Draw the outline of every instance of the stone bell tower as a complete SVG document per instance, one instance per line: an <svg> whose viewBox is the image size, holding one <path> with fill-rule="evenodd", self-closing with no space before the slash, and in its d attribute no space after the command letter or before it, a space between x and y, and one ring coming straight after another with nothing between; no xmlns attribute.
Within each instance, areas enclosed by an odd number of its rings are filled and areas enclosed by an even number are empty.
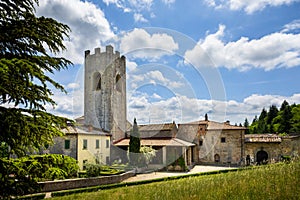
<svg viewBox="0 0 300 200"><path fill-rule="evenodd" d="M124 55L120 57L120 53L117 51L113 52L113 47L110 45L106 47L106 52L101 52L100 48L96 48L94 54L90 54L89 50L85 51L85 55L84 68L85 72L84 79L84 109L85 125L91 125L96 128L99 128L112 134L112 140L118 140L125 137L126 125L127 120L126 119L127 114L126 111L126 59Z"/></svg>

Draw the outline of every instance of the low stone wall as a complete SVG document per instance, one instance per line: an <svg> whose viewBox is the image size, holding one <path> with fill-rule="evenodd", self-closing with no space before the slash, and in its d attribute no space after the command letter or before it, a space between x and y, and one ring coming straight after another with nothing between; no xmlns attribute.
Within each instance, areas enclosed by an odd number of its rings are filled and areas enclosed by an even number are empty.
<svg viewBox="0 0 300 200"><path fill-rule="evenodd" d="M40 192L48 192L64 190L80 188L95 186L100 185L110 184L122 182L124 180L131 177L135 176L135 171L131 171L118 175L106 176L87 178L81 178L73 179L59 180L53 181L39 182L40 185L42 185L42 191Z"/></svg>

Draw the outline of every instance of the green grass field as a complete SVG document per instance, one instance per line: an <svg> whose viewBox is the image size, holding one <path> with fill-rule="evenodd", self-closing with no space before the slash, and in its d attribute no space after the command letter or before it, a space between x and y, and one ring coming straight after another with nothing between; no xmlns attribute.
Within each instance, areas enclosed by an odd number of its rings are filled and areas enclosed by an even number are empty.
<svg viewBox="0 0 300 200"><path fill-rule="evenodd" d="M122 187L113 189L103 190L96 192L76 194L52 199L85 199L89 200L100 199L106 199L113 200L122 199L126 200L130 199L134 199L138 200L143 199L147 199L151 200L156 199L167 199L165 200L174 199L235 199L239 200L244 199L275 199L282 200L300 199L300 161L295 162L275 164L258 167L248 170L244 170L222 174L191 177L174 180L165 181L134 186Z"/></svg>

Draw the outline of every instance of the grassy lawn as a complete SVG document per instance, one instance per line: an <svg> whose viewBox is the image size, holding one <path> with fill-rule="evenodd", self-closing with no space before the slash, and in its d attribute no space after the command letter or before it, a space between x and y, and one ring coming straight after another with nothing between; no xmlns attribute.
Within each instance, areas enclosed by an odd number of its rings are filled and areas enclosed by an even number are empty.
<svg viewBox="0 0 300 200"><path fill-rule="evenodd" d="M89 200L94 199L109 199L113 200L122 199L138 199L136 200L147 199L151 200L156 199L177 199L239 199L276 199L281 200L300 199L300 161L287 164L283 163L258 167L254 167L253 169L214 175L191 177L174 180L152 183L141 185L124 187L105 190L101 190L96 192L76 194L52 199L85 199Z"/></svg>

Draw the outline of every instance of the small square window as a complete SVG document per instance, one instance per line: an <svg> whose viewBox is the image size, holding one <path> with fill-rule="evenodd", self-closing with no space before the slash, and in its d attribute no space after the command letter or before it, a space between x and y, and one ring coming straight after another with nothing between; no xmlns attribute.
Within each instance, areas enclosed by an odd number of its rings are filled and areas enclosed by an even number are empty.
<svg viewBox="0 0 300 200"><path fill-rule="evenodd" d="M65 143L64 148L66 149L70 149L70 140L65 140Z"/></svg>
<svg viewBox="0 0 300 200"><path fill-rule="evenodd" d="M96 149L99 149L100 147L99 139L97 139L96 142Z"/></svg>
<svg viewBox="0 0 300 200"><path fill-rule="evenodd" d="M87 147L88 143L86 139L84 139L83 142L83 149L87 149Z"/></svg>
<svg viewBox="0 0 300 200"><path fill-rule="evenodd" d="M226 138L224 137L221 138L221 143L226 143Z"/></svg>

